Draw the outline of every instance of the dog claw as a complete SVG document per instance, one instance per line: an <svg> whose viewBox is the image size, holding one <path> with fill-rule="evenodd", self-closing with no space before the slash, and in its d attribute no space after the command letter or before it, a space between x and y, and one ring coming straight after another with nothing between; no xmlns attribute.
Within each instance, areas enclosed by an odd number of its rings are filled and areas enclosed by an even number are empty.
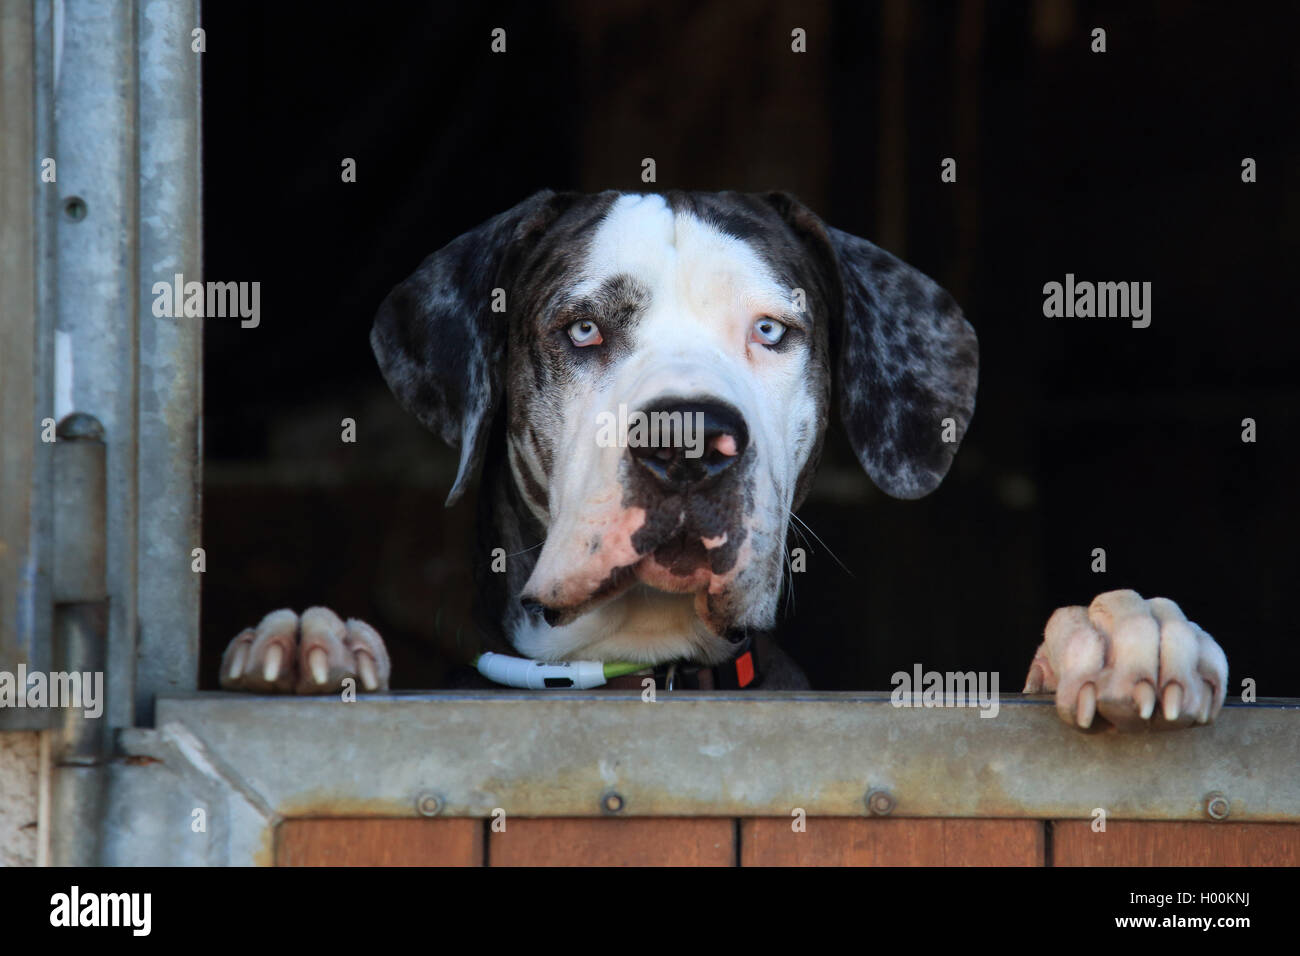
<svg viewBox="0 0 1300 956"><path fill-rule="evenodd" d="M1148 720L1154 712L1156 700L1156 692L1151 683L1146 681L1141 681L1134 686L1133 699L1137 706L1142 720Z"/></svg>
<svg viewBox="0 0 1300 956"><path fill-rule="evenodd" d="M269 683L275 682L279 677L285 649L279 644L274 644L267 650L263 668L263 679Z"/></svg>
<svg viewBox="0 0 1300 956"><path fill-rule="evenodd" d="M1045 625L1043 641L1029 665L1025 693L1055 692L1057 713L1063 722L1084 730L1113 729L1123 733L1173 729L1214 722L1223 704L1228 674L1226 656L1213 638L1188 619L1174 602L1164 598L1146 599L1133 590L1115 590L1098 595L1088 606L1058 607Z"/></svg>
<svg viewBox="0 0 1300 956"><path fill-rule="evenodd" d="M356 651L357 668L364 690L371 691L378 689L379 683L374 660L369 653L362 651Z"/></svg>
<svg viewBox="0 0 1300 956"><path fill-rule="evenodd" d="M229 668L227 672L228 677L231 681L238 679L242 675L248 655L248 650L246 645L236 647L233 652Z"/></svg>
<svg viewBox="0 0 1300 956"><path fill-rule="evenodd" d="M1039 693L1042 689L1044 685L1044 675L1041 666L1035 662L1031 667L1026 679L1025 685L1022 692L1026 694Z"/></svg>
<svg viewBox="0 0 1300 956"><path fill-rule="evenodd" d="M1076 722L1081 729L1089 729L1092 725L1096 710L1097 695L1095 685L1088 683L1080 689L1077 706L1076 717Z"/></svg>
<svg viewBox="0 0 1300 956"><path fill-rule="evenodd" d="M392 667L383 638L372 626L358 619L343 620L327 607L316 606L306 609L301 616L286 608L267 614L256 628L246 628L227 645L218 672L220 686L225 690L260 693L313 695L332 694L347 686L370 692L387 689Z"/></svg>
<svg viewBox="0 0 1300 956"><path fill-rule="evenodd" d="M308 654L308 665L312 678L317 685L323 685L328 681L329 672L327 651L323 648L315 647Z"/></svg>
<svg viewBox="0 0 1300 956"><path fill-rule="evenodd" d="M1163 703L1162 708L1165 721L1172 723L1178 720L1181 712L1182 696L1182 688L1180 684L1170 683L1166 687L1163 697Z"/></svg>

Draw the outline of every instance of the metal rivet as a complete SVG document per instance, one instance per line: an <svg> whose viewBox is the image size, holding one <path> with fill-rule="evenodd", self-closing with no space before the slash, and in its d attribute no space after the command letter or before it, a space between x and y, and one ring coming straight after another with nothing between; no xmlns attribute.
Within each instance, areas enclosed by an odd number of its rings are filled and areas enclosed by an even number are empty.
<svg viewBox="0 0 1300 956"><path fill-rule="evenodd" d="M416 806L417 812L423 816L430 817L437 816L443 808L443 804L442 800L438 795L431 792L426 792L419 795L416 802Z"/></svg>
<svg viewBox="0 0 1300 956"><path fill-rule="evenodd" d="M601 805L603 810L607 813L615 814L621 812L625 805L624 797L616 791L608 791L601 797Z"/></svg>
<svg viewBox="0 0 1300 956"><path fill-rule="evenodd" d="M86 202L79 197L73 196L64 201L64 211L66 216L73 221L81 221L86 217L88 210Z"/></svg>
<svg viewBox="0 0 1300 956"><path fill-rule="evenodd" d="M1229 816L1230 808L1229 800L1220 792L1212 792L1205 797L1205 809L1209 817L1215 820L1223 820Z"/></svg>
<svg viewBox="0 0 1300 956"><path fill-rule="evenodd" d="M867 807L871 813L880 816L888 816L895 807L895 801L892 795L886 790L872 790L867 793L865 800Z"/></svg>

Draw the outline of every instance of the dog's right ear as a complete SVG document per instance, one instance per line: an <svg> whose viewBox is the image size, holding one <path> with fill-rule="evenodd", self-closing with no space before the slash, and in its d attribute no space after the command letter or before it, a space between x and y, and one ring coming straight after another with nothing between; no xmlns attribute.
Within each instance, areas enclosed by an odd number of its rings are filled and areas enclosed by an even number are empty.
<svg viewBox="0 0 1300 956"><path fill-rule="evenodd" d="M459 237L425 259L416 271L391 291L378 310L369 339L385 380L401 404L452 447L461 449L458 472L445 504L449 506L458 501L482 462L495 410L500 403L508 312L492 310L497 289L510 290L512 279L527 252L576 196L544 190Z"/></svg>

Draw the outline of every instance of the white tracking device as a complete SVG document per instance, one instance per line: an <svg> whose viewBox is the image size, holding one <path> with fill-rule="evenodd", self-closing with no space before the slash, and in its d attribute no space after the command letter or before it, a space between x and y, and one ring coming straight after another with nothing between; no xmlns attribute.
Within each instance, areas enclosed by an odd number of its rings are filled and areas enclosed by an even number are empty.
<svg viewBox="0 0 1300 956"><path fill-rule="evenodd" d="M527 689L587 689L601 686L606 683L606 663L601 661L548 662L525 659L486 651L473 661L479 672L489 679L508 686Z"/></svg>

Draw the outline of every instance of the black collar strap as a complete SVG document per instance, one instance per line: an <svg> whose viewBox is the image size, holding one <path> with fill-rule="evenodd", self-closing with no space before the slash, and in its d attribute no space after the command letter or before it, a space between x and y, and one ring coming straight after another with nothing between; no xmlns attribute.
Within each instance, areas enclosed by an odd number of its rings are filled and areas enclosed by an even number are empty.
<svg viewBox="0 0 1300 956"><path fill-rule="evenodd" d="M693 662L677 661L661 664L638 673L608 680L604 686L613 689L640 689L645 677L653 677L657 690L736 690L754 687L760 684L762 675L755 643L749 635L737 645L735 656L730 661L714 666L701 665Z"/></svg>

